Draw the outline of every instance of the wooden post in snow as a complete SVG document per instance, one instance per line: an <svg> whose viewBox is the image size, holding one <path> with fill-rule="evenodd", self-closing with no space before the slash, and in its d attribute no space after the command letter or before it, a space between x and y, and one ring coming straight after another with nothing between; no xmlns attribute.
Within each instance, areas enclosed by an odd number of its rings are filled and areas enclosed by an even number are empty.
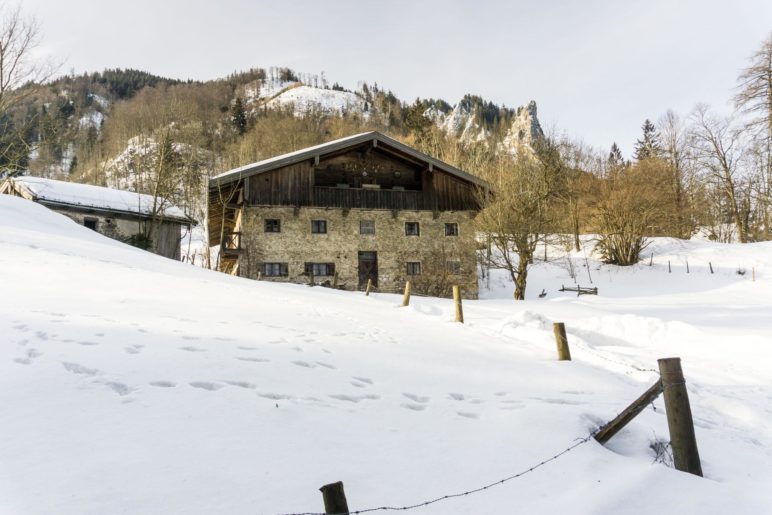
<svg viewBox="0 0 772 515"><path fill-rule="evenodd" d="M323 496L324 506L326 514L348 514L349 510L344 490L343 483L339 481L339 482L328 484L321 487L320 490Z"/></svg>
<svg viewBox="0 0 772 515"><path fill-rule="evenodd" d="M752 281L755 282L755 278L756 276L755 271L755 267L752 267Z"/></svg>
<svg viewBox="0 0 772 515"><path fill-rule="evenodd" d="M689 262L688 264L688 259L686 259L686 273L688 274L690 273Z"/></svg>
<svg viewBox="0 0 772 515"><path fill-rule="evenodd" d="M452 289L453 291L453 296L455 307L455 321L463 324L464 322L462 303L460 292L460 286L454 285Z"/></svg>
<svg viewBox="0 0 772 515"><path fill-rule="evenodd" d="M712 264L713 263L709 262L710 273L713 274L714 274L714 270L713 269Z"/></svg>
<svg viewBox="0 0 772 515"><path fill-rule="evenodd" d="M702 476L701 464L697 446L689 400L681 365L680 358L664 358L658 360L663 391L668 424L675 468L678 470Z"/></svg>
<svg viewBox="0 0 772 515"><path fill-rule="evenodd" d="M559 322L553 324L553 328L556 341L557 345L558 355L558 360L571 360L570 352L564 323Z"/></svg>
<svg viewBox="0 0 772 515"><path fill-rule="evenodd" d="M653 253L651 253L650 256L650 261L649 266L651 267L653 263Z"/></svg>
<svg viewBox="0 0 772 515"><path fill-rule="evenodd" d="M402 306L405 307L409 305L410 299L411 285L410 281L407 281L405 285L403 300Z"/></svg>
<svg viewBox="0 0 772 515"><path fill-rule="evenodd" d="M257 280L260 281L262 276L261 277L261 273L262 272L258 271Z"/></svg>
<svg viewBox="0 0 772 515"><path fill-rule="evenodd" d="M671 273L672 272L671 268L671 264L669 260L668 263L668 273Z"/></svg>
<svg viewBox="0 0 772 515"><path fill-rule="evenodd" d="M372 279L368 277L365 293L366 296L369 296L372 286Z"/></svg>

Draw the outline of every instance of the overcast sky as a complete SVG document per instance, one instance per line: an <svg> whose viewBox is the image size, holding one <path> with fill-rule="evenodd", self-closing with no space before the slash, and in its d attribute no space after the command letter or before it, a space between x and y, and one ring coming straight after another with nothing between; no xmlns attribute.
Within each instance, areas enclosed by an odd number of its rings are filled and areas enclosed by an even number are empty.
<svg viewBox="0 0 772 515"><path fill-rule="evenodd" d="M64 71L97 71L106 68L135 68L174 78L212 79L252 67L287 66L302 72L325 72L328 79L353 89L361 79L387 87L404 100L426 97L442 98L453 104L467 92L501 104L516 106L536 99L542 123L604 149L616 140L628 157L645 118L657 119L668 107L686 115L697 102L706 102L728 112L737 74L772 29L772 0L524 1L490 1L246 0L23 0L21 8L41 22L44 52L65 60Z"/></svg>

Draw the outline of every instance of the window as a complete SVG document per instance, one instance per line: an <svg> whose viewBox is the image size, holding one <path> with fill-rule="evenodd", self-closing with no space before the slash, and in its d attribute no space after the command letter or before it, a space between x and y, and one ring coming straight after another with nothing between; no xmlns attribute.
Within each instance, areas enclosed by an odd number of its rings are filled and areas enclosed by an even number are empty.
<svg viewBox="0 0 772 515"><path fill-rule="evenodd" d="M458 224L456 223L445 223L445 236L458 236Z"/></svg>
<svg viewBox="0 0 772 515"><path fill-rule="evenodd" d="M407 262L406 264L407 266L406 273L410 276L421 275L421 263L419 262Z"/></svg>
<svg viewBox="0 0 772 515"><path fill-rule="evenodd" d="M263 276L268 277L284 277L288 276L288 263L263 263L262 268L262 272Z"/></svg>
<svg viewBox="0 0 772 515"><path fill-rule="evenodd" d="M327 227L326 220L311 220L311 232L315 234L323 234L327 233Z"/></svg>
<svg viewBox="0 0 772 515"><path fill-rule="evenodd" d="M448 274L453 275L461 275L461 262L453 260L451 261L446 261L446 270Z"/></svg>
<svg viewBox="0 0 772 515"><path fill-rule="evenodd" d="M419 236L420 232L419 222L406 222L405 225L405 234L408 236Z"/></svg>
<svg viewBox="0 0 772 515"><path fill-rule="evenodd" d="M361 220L360 223L360 234L365 235L375 235L375 222L371 220Z"/></svg>
<svg viewBox="0 0 772 515"><path fill-rule="evenodd" d="M335 273L335 267L334 263L305 263L305 273L310 275L311 274L316 277L321 276L333 276Z"/></svg>
<svg viewBox="0 0 772 515"><path fill-rule="evenodd" d="M97 219L93 218L85 218L84 221L84 225L85 227L95 231L97 230Z"/></svg>
<svg viewBox="0 0 772 515"><path fill-rule="evenodd" d="M281 221L278 219L265 219L265 233L277 233L281 232Z"/></svg>

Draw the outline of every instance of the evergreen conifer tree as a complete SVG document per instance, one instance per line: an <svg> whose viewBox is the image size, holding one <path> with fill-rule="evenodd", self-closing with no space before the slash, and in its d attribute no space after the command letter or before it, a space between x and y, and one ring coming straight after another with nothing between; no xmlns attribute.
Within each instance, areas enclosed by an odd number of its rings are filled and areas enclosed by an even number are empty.
<svg viewBox="0 0 772 515"><path fill-rule="evenodd" d="M245 110L243 106L243 103L240 97L237 97L233 105L231 112L231 120L235 129L239 135L243 135L246 131L247 127L247 119Z"/></svg>
<svg viewBox="0 0 772 515"><path fill-rule="evenodd" d="M611 148L608 158L608 164L612 169L623 166L625 162L624 158L616 142L613 142Z"/></svg>
<svg viewBox="0 0 772 515"><path fill-rule="evenodd" d="M637 140L635 147L634 156L637 161L641 161L646 159L659 157L663 151L659 139L659 135L653 123L648 119L646 119L642 127L643 135L642 139Z"/></svg>

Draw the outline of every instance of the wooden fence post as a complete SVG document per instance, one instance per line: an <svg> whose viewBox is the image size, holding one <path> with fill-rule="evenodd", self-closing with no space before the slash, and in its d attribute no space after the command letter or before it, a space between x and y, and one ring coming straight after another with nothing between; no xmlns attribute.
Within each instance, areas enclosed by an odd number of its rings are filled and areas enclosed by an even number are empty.
<svg viewBox="0 0 772 515"><path fill-rule="evenodd" d="M653 253L651 253L650 258L649 266L651 267L653 263Z"/></svg>
<svg viewBox="0 0 772 515"><path fill-rule="evenodd" d="M713 263L709 262L710 273L713 274L714 272L712 265L712 264Z"/></svg>
<svg viewBox="0 0 772 515"><path fill-rule="evenodd" d="M686 273L688 274L690 273L689 262L688 264L688 259L686 259Z"/></svg>
<svg viewBox="0 0 772 515"><path fill-rule="evenodd" d="M668 272L670 273L672 272L671 268L671 264L669 260L668 263Z"/></svg>
<svg viewBox="0 0 772 515"><path fill-rule="evenodd" d="M310 269L309 272L309 286L313 287L314 285L315 287L315 279L313 271L313 269Z"/></svg>
<svg viewBox="0 0 772 515"><path fill-rule="evenodd" d="M755 271L755 267L752 267L752 281L755 282L755 278L756 276Z"/></svg>
<svg viewBox="0 0 772 515"><path fill-rule="evenodd" d="M405 307L409 305L410 299L411 284L408 280L405 285L403 300L402 306Z"/></svg>
<svg viewBox="0 0 772 515"><path fill-rule="evenodd" d="M553 324L553 328L558 350L558 360L571 360L570 352L564 323L560 322Z"/></svg>
<svg viewBox="0 0 772 515"><path fill-rule="evenodd" d="M464 322L462 303L460 292L460 287L455 285L453 287L453 296L455 307L455 321L463 324Z"/></svg>
<svg viewBox="0 0 772 515"><path fill-rule="evenodd" d="M261 277L261 273L262 272L258 271L257 280L260 281L262 276Z"/></svg>
<svg viewBox="0 0 772 515"><path fill-rule="evenodd" d="M328 484L321 487L320 490L323 496L324 506L326 514L348 514L349 510L344 490L343 483L339 481L339 482Z"/></svg>
<svg viewBox="0 0 772 515"><path fill-rule="evenodd" d="M332 286L334 290L338 288L338 279L339 277L337 269L334 273Z"/></svg>
<svg viewBox="0 0 772 515"><path fill-rule="evenodd" d="M697 446L689 400L681 365L680 358L664 358L658 360L663 391L671 444L675 468L678 470L702 476L701 464Z"/></svg>
<svg viewBox="0 0 772 515"><path fill-rule="evenodd" d="M369 296L372 286L372 279L368 277L365 293L366 296Z"/></svg>

